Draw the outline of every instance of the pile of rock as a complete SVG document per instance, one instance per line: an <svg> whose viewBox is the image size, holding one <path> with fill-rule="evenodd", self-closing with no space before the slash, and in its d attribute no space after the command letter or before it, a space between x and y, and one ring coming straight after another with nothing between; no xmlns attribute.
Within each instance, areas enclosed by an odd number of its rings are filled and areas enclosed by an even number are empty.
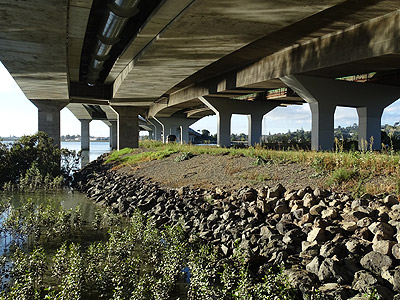
<svg viewBox="0 0 400 300"><path fill-rule="evenodd" d="M245 187L233 195L220 189L209 191L198 189L181 188L177 190L165 190L150 182L98 168L95 164L83 170L77 178L76 186L97 202L112 207L114 212L128 215L138 208L155 219L158 226L175 223L182 220L190 234L195 234L219 248L222 255L231 256L237 244L245 252L252 272L261 274L272 265L283 265L292 284L303 292L308 292L315 288L327 295L341 299L362 299L363 295L373 290L383 299L400 299L400 205L398 199L391 195L364 195L358 199L353 199L347 195L331 192L326 190L306 188L288 191L281 185L256 190Z"/></svg>

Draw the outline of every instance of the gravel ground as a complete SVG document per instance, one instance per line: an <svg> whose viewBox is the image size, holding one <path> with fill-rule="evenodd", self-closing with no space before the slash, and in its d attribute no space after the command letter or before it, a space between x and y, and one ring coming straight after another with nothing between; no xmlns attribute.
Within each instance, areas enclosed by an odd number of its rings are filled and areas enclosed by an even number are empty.
<svg viewBox="0 0 400 300"><path fill-rule="evenodd" d="M225 155L216 156L208 155L197 155L187 160L178 162L174 159L180 154L174 154L167 158L162 160L141 163L132 167L126 166L119 171L130 173L136 177L143 177L159 183L162 187L177 188L184 186L195 188L212 189L218 187L225 190L234 191L246 186L256 188L266 186L273 186L279 182L288 189L299 189L308 186L313 188L322 186L325 178L321 176L316 176L315 170L310 167L294 163L279 163L269 162L263 165L256 165L256 159L248 157Z"/></svg>

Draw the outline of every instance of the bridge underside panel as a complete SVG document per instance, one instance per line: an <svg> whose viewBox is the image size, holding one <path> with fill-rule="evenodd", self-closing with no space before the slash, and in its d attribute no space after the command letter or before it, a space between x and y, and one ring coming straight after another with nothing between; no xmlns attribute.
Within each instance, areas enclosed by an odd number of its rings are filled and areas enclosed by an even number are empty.
<svg viewBox="0 0 400 300"><path fill-rule="evenodd" d="M339 0L325 1L321 4L316 5L314 1L308 1L294 2L261 1L252 0L244 2L239 0L225 0L221 1L207 0L196 1L185 10L183 14L170 23L167 28L158 35L156 39L146 47L146 51L133 65L119 87L114 96L119 98L152 96L159 97L185 79L210 64L230 53L262 37L338 3L343 2Z"/></svg>
<svg viewBox="0 0 400 300"><path fill-rule="evenodd" d="M36 0L20 1L0 0L0 60L6 67L27 97L31 99L68 99L67 50L67 0L50 0L46 1Z"/></svg>

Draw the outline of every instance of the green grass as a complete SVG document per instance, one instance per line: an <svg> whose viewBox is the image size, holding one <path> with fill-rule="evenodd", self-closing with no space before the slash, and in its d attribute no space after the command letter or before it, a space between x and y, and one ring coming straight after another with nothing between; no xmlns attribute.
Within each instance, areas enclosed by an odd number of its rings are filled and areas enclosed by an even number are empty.
<svg viewBox="0 0 400 300"><path fill-rule="evenodd" d="M328 185L335 185L333 184L339 185L343 183L348 182L353 179L358 177L360 173L354 170L351 170L343 168L339 168L335 170L330 174L330 177L327 182Z"/></svg>
<svg viewBox="0 0 400 300"><path fill-rule="evenodd" d="M106 161L106 163L116 162L120 160L121 158L122 157L133 152L135 150L131 148L125 148L118 151L113 151L109 156Z"/></svg>

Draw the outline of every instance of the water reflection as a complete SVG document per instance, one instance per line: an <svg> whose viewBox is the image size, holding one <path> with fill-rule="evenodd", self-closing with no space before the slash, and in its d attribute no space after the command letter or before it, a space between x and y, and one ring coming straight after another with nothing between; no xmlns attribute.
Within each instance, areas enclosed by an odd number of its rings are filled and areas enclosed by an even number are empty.
<svg viewBox="0 0 400 300"><path fill-rule="evenodd" d="M89 162L94 160L98 157L104 153L107 153L111 151L110 147L108 142L91 142L90 145L90 150L83 150L82 153L83 156L81 166L82 167L86 166ZM80 142L61 142L61 146L62 148L66 148L72 150L79 151L81 150L81 146Z"/></svg>

